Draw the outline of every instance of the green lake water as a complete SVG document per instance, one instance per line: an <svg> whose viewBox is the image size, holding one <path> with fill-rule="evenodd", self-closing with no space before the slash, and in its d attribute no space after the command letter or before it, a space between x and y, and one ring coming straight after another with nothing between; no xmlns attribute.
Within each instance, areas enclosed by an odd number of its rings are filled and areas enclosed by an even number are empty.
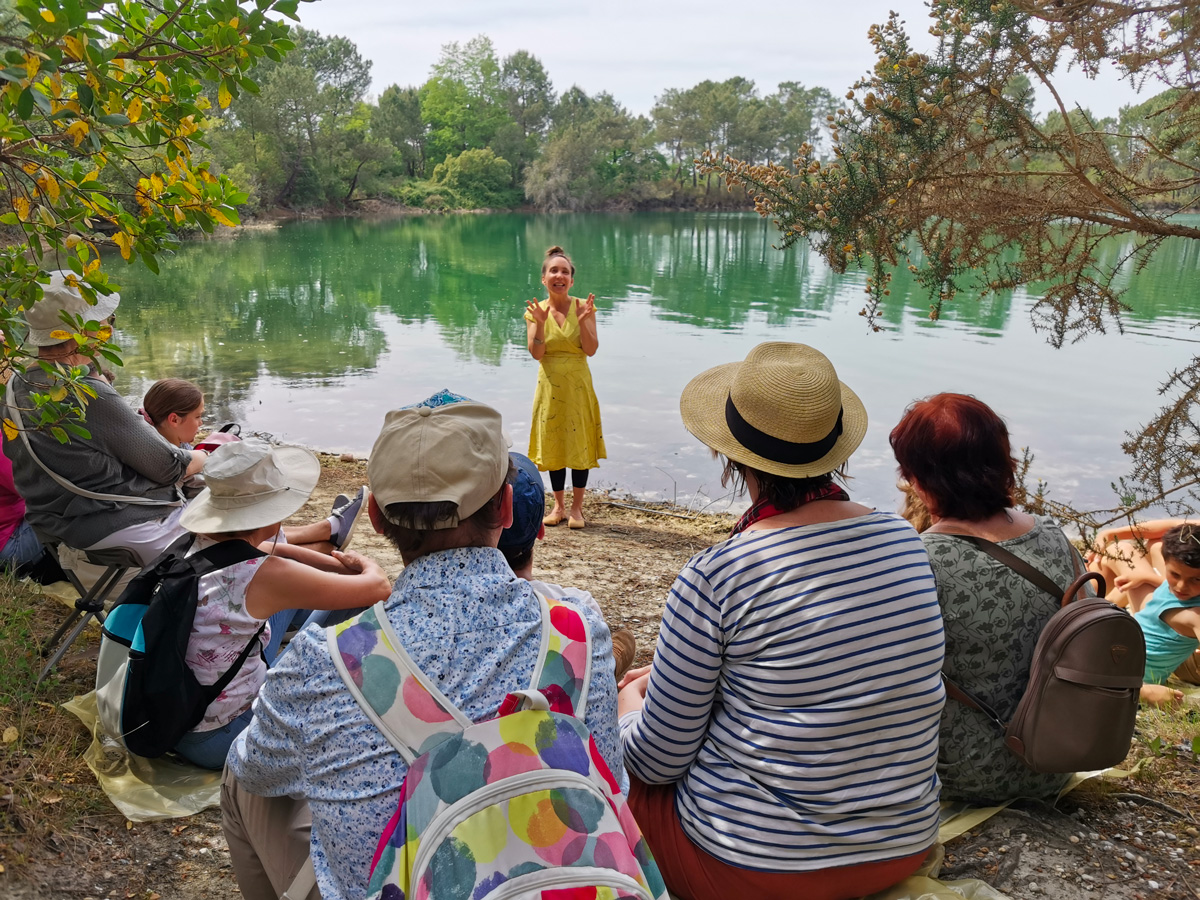
<svg viewBox="0 0 1200 900"><path fill-rule="evenodd" d="M177 375L204 387L212 422L235 419L248 428L319 449L368 452L386 412L446 387L499 408L518 451L526 449L537 364L525 352L524 303L541 292L540 265L545 248L559 242L571 252L577 267L575 295L595 294L600 348L591 362L609 454L591 484L618 487L640 496L725 505L717 464L682 427L676 402L684 384L705 367L740 359L761 340L810 343L831 357L841 378L863 398L871 420L865 441L850 463L852 496L875 506L896 509L895 467L886 436L910 401L945 389L975 394L1005 416L1017 446L1029 446L1036 455L1035 474L1048 481L1053 498L1084 505L1110 505L1110 483L1126 469L1120 441L1155 412L1160 381L1200 350L1193 326L1200 317L1200 244L1168 241L1147 269L1128 278L1126 333L1096 336L1056 351L1029 323L1030 296L1019 292L981 301L961 297L937 324L928 321L928 298L899 275L877 334L859 317L865 275L836 275L804 247L776 251L777 231L754 214L662 214L622 215L483 215L423 216L377 222L338 220L246 231L235 240L188 243L154 276L140 267L115 272L123 292L117 339L126 356L116 387L134 403L155 379Z"/></svg>

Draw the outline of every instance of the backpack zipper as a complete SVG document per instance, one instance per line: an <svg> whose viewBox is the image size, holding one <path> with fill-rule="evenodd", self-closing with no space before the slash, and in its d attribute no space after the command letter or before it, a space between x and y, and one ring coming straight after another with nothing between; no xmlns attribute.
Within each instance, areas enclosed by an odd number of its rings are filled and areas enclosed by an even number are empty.
<svg viewBox="0 0 1200 900"><path fill-rule="evenodd" d="M541 870L517 877L500 885L496 890L487 896L487 900L507 900L534 895L543 886L559 889L573 887L604 886L648 900L653 900L648 890L634 879L615 870L595 867L561 867Z"/></svg>
<svg viewBox="0 0 1200 900"><path fill-rule="evenodd" d="M559 787L576 787L585 789L603 800L608 811L612 811L611 802L591 779L568 770L552 769L542 769L511 776L501 781L477 790L444 809L434 817L426 828L419 845L412 870L412 884L418 884L429 862L429 858L446 835L442 834L448 822L457 819L463 819L492 805L498 801L508 799L529 792L529 788L552 789Z"/></svg>

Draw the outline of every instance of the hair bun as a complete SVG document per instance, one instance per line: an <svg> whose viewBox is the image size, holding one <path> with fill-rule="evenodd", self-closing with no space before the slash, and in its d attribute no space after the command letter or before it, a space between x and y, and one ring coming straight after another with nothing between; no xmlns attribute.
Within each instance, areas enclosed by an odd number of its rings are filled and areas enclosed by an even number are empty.
<svg viewBox="0 0 1200 900"><path fill-rule="evenodd" d="M545 253L546 258L552 258L558 256L566 256L565 252L561 246L556 245L549 248Z"/></svg>

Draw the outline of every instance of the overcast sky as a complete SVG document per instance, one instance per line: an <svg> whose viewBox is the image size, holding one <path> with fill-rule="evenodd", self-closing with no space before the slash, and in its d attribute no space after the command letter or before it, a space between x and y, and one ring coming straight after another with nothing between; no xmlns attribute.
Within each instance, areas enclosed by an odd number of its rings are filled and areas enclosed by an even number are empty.
<svg viewBox="0 0 1200 900"><path fill-rule="evenodd" d="M871 23L884 21L893 8L910 23L910 34L929 45L927 10L921 0L795 0L771 5L734 0L612 0L603 3L553 2L535 0L320 0L301 4L298 12L305 27L350 38L373 64L373 90L376 95L391 84L419 85L425 81L444 44L486 34L492 39L500 59L520 49L528 50L541 60L559 93L576 83L591 95L605 89L633 113L648 113L657 95L667 88L688 88L706 79L719 81L738 75L754 80L761 94L772 93L780 81L795 80L809 86L825 86L839 96L874 63L866 33ZM1081 104L1099 115L1111 115L1137 95L1111 72L1094 82L1076 74L1063 79L1064 99ZM1046 98L1039 96L1038 109L1047 109Z"/></svg>

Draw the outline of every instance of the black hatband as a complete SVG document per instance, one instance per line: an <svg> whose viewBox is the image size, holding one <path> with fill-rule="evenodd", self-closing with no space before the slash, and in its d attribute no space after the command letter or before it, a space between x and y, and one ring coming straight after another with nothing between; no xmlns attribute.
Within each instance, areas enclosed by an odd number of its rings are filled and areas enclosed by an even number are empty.
<svg viewBox="0 0 1200 900"><path fill-rule="evenodd" d="M795 465L815 462L830 452L843 432L843 409L839 409L839 415L833 428L827 436L818 441L809 443L799 443L783 440L765 433L746 421L737 409L730 395L726 402L725 419L732 435L746 449L765 459L782 464Z"/></svg>

